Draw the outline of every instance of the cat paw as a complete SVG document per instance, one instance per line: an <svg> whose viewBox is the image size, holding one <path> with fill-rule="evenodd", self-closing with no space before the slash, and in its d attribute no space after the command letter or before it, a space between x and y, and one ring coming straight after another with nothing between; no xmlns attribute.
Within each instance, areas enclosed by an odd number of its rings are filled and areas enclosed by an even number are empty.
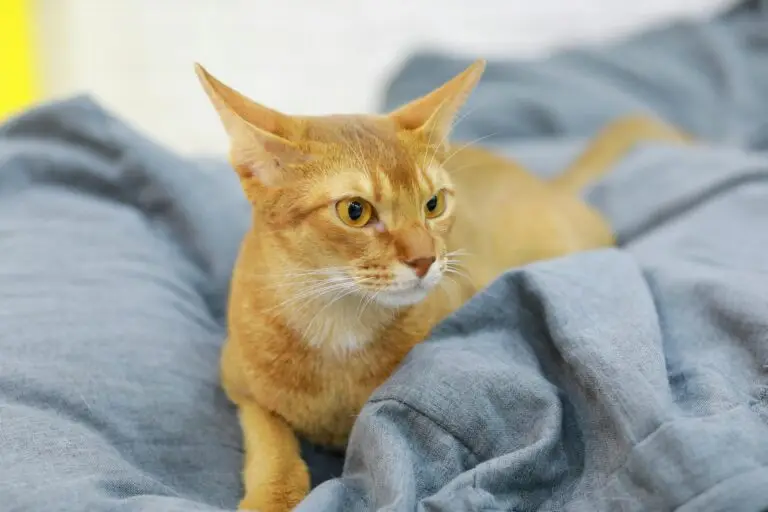
<svg viewBox="0 0 768 512"><path fill-rule="evenodd" d="M298 469L291 475L279 482L273 482L269 485L250 486L238 507L238 512L290 512L302 501L309 491L309 475L303 462Z"/></svg>
<svg viewBox="0 0 768 512"><path fill-rule="evenodd" d="M298 504L304 496L302 493L300 498L298 492L291 495L286 495L280 493L277 495L265 495L259 496L247 495L240 503L236 512L291 512Z"/></svg>

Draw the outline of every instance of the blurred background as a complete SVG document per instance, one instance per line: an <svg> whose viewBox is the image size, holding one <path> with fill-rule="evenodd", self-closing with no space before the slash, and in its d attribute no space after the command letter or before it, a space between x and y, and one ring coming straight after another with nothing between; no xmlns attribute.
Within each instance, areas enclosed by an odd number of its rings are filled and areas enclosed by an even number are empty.
<svg viewBox="0 0 768 512"><path fill-rule="evenodd" d="M185 153L222 153L226 148L223 132L194 75L191 64L198 60L219 78L258 101L289 113L315 114L375 110L388 79L411 51L428 48L471 55L529 58L567 46L615 38L669 19L703 17L731 3L727 0L469 0L271 0L0 0L0 119L39 101L81 93L91 94L105 106L163 144Z"/></svg>

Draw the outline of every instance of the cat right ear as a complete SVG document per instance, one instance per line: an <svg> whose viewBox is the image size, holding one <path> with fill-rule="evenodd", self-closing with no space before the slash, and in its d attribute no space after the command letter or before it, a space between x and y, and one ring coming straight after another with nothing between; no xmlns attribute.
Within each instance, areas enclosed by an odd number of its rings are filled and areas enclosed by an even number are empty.
<svg viewBox="0 0 768 512"><path fill-rule="evenodd" d="M292 166L304 160L307 156L290 140L293 124L289 116L260 105L219 81L200 65L195 63L195 71L204 89L218 114L230 140L230 156L231 162L243 180L254 178L266 186L277 186L283 181Z"/></svg>
<svg viewBox="0 0 768 512"><path fill-rule="evenodd" d="M470 65L463 71L433 91L400 107L388 115L400 126L406 130L417 131L429 134L429 139L441 144L445 143L458 113L479 81L484 71L486 63L484 59L478 59Z"/></svg>

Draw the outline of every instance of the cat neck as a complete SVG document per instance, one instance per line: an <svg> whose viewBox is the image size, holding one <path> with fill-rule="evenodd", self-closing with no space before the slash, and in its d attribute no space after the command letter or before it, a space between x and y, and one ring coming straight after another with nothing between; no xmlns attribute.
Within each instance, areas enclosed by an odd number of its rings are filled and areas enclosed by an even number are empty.
<svg viewBox="0 0 768 512"><path fill-rule="evenodd" d="M350 355L371 347L396 320L400 311L387 308L366 299L351 295L345 297L310 299L294 308L289 306L282 309L281 316L288 326L301 335L302 340L310 347L335 356Z"/></svg>
<svg viewBox="0 0 768 512"><path fill-rule="evenodd" d="M353 354L370 347L411 308L396 309L382 305L373 300L349 289L333 286L323 282L328 277L307 275L308 271L297 266L290 267L284 258L264 267L276 269L259 275L250 285L253 289L265 290L260 300L262 312L278 319L298 335L306 346L335 357ZM321 293L324 286L327 291Z"/></svg>
<svg viewBox="0 0 768 512"><path fill-rule="evenodd" d="M291 253L270 237L267 230L260 229L261 236L246 236L239 260L248 264L236 264L236 287L251 291L249 303L264 316L271 317L294 332L299 342L333 360L365 352L370 355L381 349L388 352L413 345L414 340L420 341L437 321L460 304L450 300L444 300L439 290L435 290L423 301L414 305L397 308L384 305L357 293L345 294L341 289L322 294L315 293L327 277L319 276L292 258ZM459 296L449 287L445 296L450 298Z"/></svg>

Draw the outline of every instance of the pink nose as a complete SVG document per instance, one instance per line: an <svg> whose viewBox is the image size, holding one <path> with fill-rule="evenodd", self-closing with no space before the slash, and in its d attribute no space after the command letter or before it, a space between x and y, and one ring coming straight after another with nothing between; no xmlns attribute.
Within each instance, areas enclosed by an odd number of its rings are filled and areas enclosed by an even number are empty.
<svg viewBox="0 0 768 512"><path fill-rule="evenodd" d="M424 277L427 273L432 264L435 262L436 258L433 256L431 257L425 257L413 259L406 261L405 264L412 268L417 276L420 278Z"/></svg>

